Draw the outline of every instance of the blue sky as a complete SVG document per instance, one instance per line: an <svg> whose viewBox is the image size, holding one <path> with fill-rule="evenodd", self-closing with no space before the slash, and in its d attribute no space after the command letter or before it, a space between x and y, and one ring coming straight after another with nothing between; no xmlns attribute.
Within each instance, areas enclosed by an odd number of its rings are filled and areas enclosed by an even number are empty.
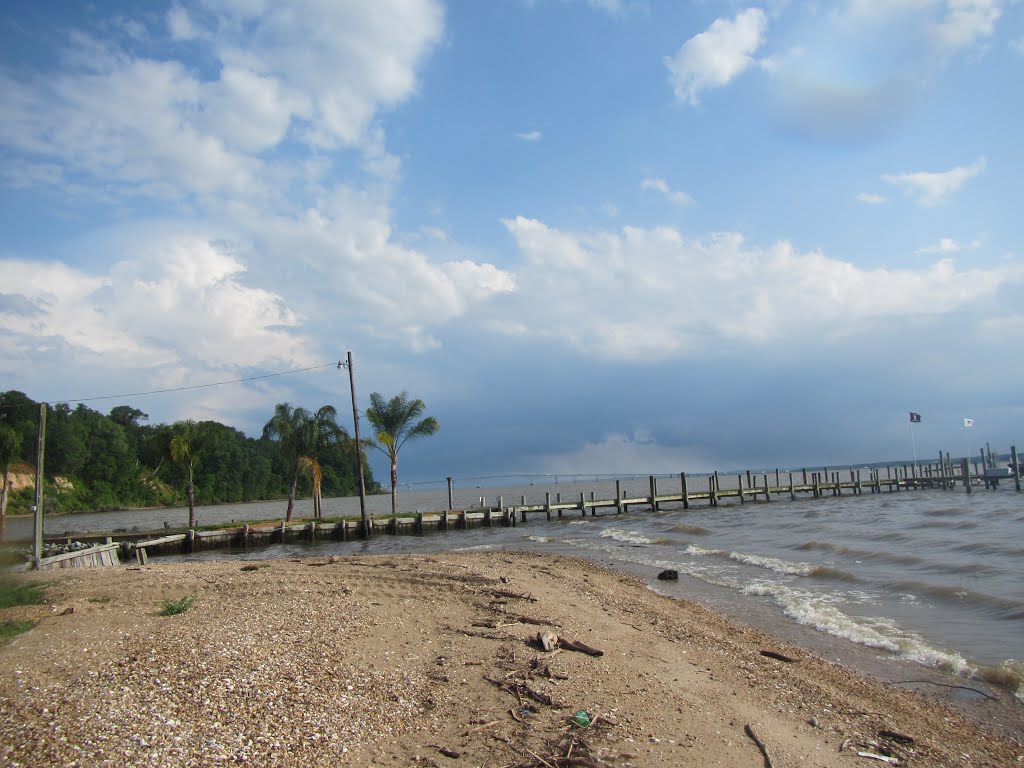
<svg viewBox="0 0 1024 768"><path fill-rule="evenodd" d="M0 15L0 364L3 386L49 402L184 387L322 365L354 353L359 397L409 390L443 425L438 435L402 451L402 481L516 472L640 473L875 461L1024 440L1021 180L1024 176L1024 4L1011 0L871 0L678 3L636 0L395 0L274 3L262 0L41 4L14 0ZM349 423L347 376L330 367L247 383L88 403L101 411L128 401L158 421L215 418L256 435L278 401L311 407L333 402ZM907 411L923 414L911 441Z"/></svg>

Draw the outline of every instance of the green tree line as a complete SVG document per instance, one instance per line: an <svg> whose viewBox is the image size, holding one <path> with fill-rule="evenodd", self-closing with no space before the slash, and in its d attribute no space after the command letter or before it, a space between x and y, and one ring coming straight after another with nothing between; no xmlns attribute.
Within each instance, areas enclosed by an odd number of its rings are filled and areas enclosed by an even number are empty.
<svg viewBox="0 0 1024 768"><path fill-rule="evenodd" d="M358 494L357 464L353 438L336 423L334 409L328 405L314 412L280 403L268 417L267 427L259 438L251 438L235 428L213 421L183 421L172 424L148 424L148 415L132 406L117 405L107 415L85 406L60 403L47 408L45 449L46 507L47 513L118 509L126 507L193 504L201 505L287 498L302 496L320 497ZM0 393L0 454L6 445L11 454L11 471L35 471L40 405L21 392L12 390ZM34 488L24 488L9 495L8 514L25 513L34 502ZM364 478L368 492L381 491L364 459ZM287 415L295 432L282 431L282 413Z"/></svg>

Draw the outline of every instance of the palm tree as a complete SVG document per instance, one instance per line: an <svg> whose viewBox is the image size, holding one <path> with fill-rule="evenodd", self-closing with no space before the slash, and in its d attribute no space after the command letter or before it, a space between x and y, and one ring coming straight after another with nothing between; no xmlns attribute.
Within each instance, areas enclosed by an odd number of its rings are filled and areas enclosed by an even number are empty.
<svg viewBox="0 0 1024 768"><path fill-rule="evenodd" d="M186 465L188 470L188 477L187 494L189 510L188 528L193 530L196 526L195 500L193 476L195 466L198 462L200 451L200 439L198 426L194 420L185 420L175 424L176 433L172 437L169 444L169 452L173 462Z"/></svg>
<svg viewBox="0 0 1024 768"><path fill-rule="evenodd" d="M313 503L314 519L322 518L322 506L321 491L322 473L320 460L327 447L342 440L345 436L345 431L336 423L337 411L333 406L325 405L309 417L304 425L303 454L297 458L300 465L311 470L313 481Z"/></svg>
<svg viewBox="0 0 1024 768"><path fill-rule="evenodd" d="M11 462L18 457L21 447L21 437L15 429L5 423L0 423L0 465L3 471L2 486L0 486L0 542L4 541L5 537L6 509L8 501L9 483L9 471Z"/></svg>
<svg viewBox="0 0 1024 768"><path fill-rule="evenodd" d="M299 407L294 409L287 403L276 404L274 415L263 428L263 437L277 442L291 474L290 489L286 514L286 522L291 522L293 513L298 475L300 468L300 458L308 454L308 441L313 435L308 426L313 417L306 409Z"/></svg>
<svg viewBox="0 0 1024 768"><path fill-rule="evenodd" d="M370 443L386 454L390 459L391 480L392 514L397 515L397 460L400 449L409 439L433 435L439 430L439 424L435 418L429 417L416 421L422 414L426 407L422 400L417 399L410 401L407 392L403 392L387 401L378 393L374 392L370 395L371 406L366 412L366 416L376 430L375 442Z"/></svg>

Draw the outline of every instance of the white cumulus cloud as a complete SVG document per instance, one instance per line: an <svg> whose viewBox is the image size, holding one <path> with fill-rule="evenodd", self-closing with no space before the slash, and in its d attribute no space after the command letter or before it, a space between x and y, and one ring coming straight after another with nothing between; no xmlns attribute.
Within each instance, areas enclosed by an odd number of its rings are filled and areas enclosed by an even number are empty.
<svg viewBox="0 0 1024 768"><path fill-rule="evenodd" d="M861 193L857 195L857 200L860 202L871 205L879 205L887 202L887 198L881 195L874 193Z"/></svg>
<svg viewBox="0 0 1024 768"><path fill-rule="evenodd" d="M672 189L664 179L656 177L652 177L643 179L641 185L642 189L657 191L673 204L682 206L693 203L692 197L684 192Z"/></svg>
<svg viewBox="0 0 1024 768"><path fill-rule="evenodd" d="M1012 263L989 269L958 270L950 260L941 260L923 269L866 269L815 251L803 253L784 240L763 248L747 243L739 233L723 233L691 240L675 229L625 227L620 231L566 232L529 218L504 220L525 260L516 275L517 293L498 305L514 314L529 333L557 340L583 352L610 359L677 359L724 344L762 345L862 333L872 321L939 316L993 297L1001 287L1024 280L1024 268ZM530 310L516 311L516 297L530 297ZM589 312L593 306L615 307L613 312Z"/></svg>
<svg viewBox="0 0 1024 768"><path fill-rule="evenodd" d="M70 357L101 355L109 369L165 366L238 368L248 366L305 365L314 360L309 340L295 330L301 320L276 293L245 285L243 263L213 243L197 237L182 237L132 253L97 275L59 263L7 260L0 263L6 276L5 293L22 298L26 312L0 312L0 326L18 348L29 349L40 337L69 350Z"/></svg>
<svg viewBox="0 0 1024 768"><path fill-rule="evenodd" d="M178 61L145 57L76 32L59 72L24 76L0 71L0 88L5 94L5 109L0 112L0 146L102 181L122 185L127 193L157 196L226 195L233 197L271 194L267 178L286 173L268 153L291 141L310 150L356 148L379 154L380 137L373 124L379 110L398 104L416 91L418 66L439 40L443 28L444 12L437 0L380 0L371 4L300 2L284 6L211 0L195 13L175 5L166 16L166 31L172 40L189 40L217 65L211 78Z"/></svg>
<svg viewBox="0 0 1024 768"><path fill-rule="evenodd" d="M905 193L915 198L920 205L927 207L937 205L959 189L965 183L983 172L987 164L986 158L982 157L973 163L959 166L945 172L906 172L895 174L886 174L881 177L883 181L897 186L903 189Z"/></svg>
<svg viewBox="0 0 1024 768"><path fill-rule="evenodd" d="M763 43L767 22L765 12L758 8L750 8L741 12L732 20L721 18L713 22L708 29L686 41L675 55L662 59L670 74L670 79L676 99L694 106L699 105L699 96L703 91L724 86L755 63L753 56Z"/></svg>

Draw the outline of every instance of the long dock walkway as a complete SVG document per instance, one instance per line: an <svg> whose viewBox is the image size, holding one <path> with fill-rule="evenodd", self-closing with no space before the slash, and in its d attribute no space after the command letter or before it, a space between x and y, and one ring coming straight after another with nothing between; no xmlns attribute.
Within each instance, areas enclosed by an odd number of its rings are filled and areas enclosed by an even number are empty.
<svg viewBox="0 0 1024 768"><path fill-rule="evenodd" d="M594 491L563 499L562 494L546 492L543 503L527 503L525 495L513 504L499 496L494 505L487 505L482 497L479 508L453 509L450 479L448 510L369 516L365 526L359 518L346 518L334 522L318 521L259 523L208 530L196 529L162 535L151 533L76 534L75 541L120 545L124 560L145 563L150 555L221 549L236 551L290 541L343 540L365 538L380 534L400 535L496 526L516 526L540 515L549 520L570 516L592 516L627 513L632 507L657 511L665 507L718 506L722 504L769 503L775 500L819 499L831 496L895 493L927 489L951 490L961 484L969 494L977 481L994 488L1000 479L1011 479L1020 492L1020 477L973 472L966 459L954 465L946 455L934 464L860 468L784 471L698 475L679 474L677 478L649 476L648 494L625 496L620 481L615 481L615 498L596 498ZM47 537L48 541L59 542L69 537Z"/></svg>

